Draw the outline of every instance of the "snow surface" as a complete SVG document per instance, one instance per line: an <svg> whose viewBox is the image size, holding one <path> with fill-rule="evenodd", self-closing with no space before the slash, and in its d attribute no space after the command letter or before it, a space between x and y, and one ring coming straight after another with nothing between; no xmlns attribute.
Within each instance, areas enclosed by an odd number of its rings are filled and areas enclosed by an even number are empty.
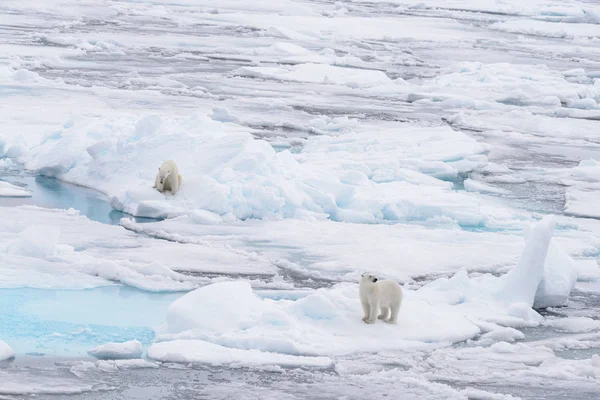
<svg viewBox="0 0 600 400"><path fill-rule="evenodd" d="M100 359L132 359L141 358L143 350L141 341L136 340L119 343L108 343L101 345L89 350L87 354Z"/></svg>

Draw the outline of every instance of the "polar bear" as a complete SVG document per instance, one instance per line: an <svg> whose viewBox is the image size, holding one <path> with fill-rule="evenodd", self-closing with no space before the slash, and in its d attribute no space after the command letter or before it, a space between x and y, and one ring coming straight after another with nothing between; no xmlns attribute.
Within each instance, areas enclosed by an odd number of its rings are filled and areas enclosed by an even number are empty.
<svg viewBox="0 0 600 400"><path fill-rule="evenodd" d="M391 280L379 280L374 276L367 273L362 273L359 288L360 299L364 313L363 321L368 324L374 324L377 318L389 323L395 324L396 323L403 296L402 290L399 284Z"/></svg>
<svg viewBox="0 0 600 400"><path fill-rule="evenodd" d="M178 169L174 161L168 160L161 165L158 170L153 188L155 188L161 193L166 190L169 190L173 196L177 192L182 181L182 177L178 174Z"/></svg>

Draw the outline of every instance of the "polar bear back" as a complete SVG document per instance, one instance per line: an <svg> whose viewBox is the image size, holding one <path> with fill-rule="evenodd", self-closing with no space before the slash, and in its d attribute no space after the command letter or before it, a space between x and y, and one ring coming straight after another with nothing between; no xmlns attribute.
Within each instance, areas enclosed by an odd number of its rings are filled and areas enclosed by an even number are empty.
<svg viewBox="0 0 600 400"><path fill-rule="evenodd" d="M379 297L379 302L380 306L385 307L394 305L398 305L401 303L403 294L400 286L397 282L390 280L379 280L374 283L375 289Z"/></svg>

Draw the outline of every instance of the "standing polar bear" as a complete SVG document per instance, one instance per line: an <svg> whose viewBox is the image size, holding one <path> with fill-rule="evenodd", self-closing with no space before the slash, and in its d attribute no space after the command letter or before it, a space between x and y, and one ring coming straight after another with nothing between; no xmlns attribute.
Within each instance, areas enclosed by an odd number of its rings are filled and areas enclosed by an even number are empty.
<svg viewBox="0 0 600 400"><path fill-rule="evenodd" d="M377 318L389 323L396 324L397 318L403 297L402 290L399 284L391 280L379 280L374 276L367 273L362 273L359 288L360 299L364 313L363 321L368 324L374 324Z"/></svg>
<svg viewBox="0 0 600 400"><path fill-rule="evenodd" d="M166 190L169 190L173 196L177 192L182 181L182 177L179 174L178 169L174 161L168 160L161 165L158 170L153 188L155 188L161 193Z"/></svg>

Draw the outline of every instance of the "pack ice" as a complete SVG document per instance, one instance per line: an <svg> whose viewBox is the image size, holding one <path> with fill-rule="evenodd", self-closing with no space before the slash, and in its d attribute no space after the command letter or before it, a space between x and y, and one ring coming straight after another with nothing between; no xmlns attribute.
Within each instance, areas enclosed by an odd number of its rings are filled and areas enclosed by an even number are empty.
<svg viewBox="0 0 600 400"><path fill-rule="evenodd" d="M483 225L498 212L494 207L481 208L478 199L452 190L451 180L461 174L487 165L485 154L486 147L462 133L446 127L401 126L399 130L365 126L369 135L353 132L315 138L306 144L299 155L286 150L277 152L265 141L255 139L245 127L222 119L223 112L216 112L208 115L197 114L189 118L170 118L153 115L140 118L125 117L99 121L78 121L67 124L44 139L24 157L26 167L40 174L95 188L108 195L114 208L136 216L160 218L209 212L226 219L302 217L308 215L322 215L337 221L363 222L392 221L424 221L441 217L449 218L463 225ZM179 192L174 196L159 193L151 188L156 168L167 157L175 161L186 178Z"/></svg>
<svg viewBox="0 0 600 400"><path fill-rule="evenodd" d="M168 310L166 325L148 352L149 357L162 361L222 363L248 362L253 363L277 363L279 353L298 357L294 363L301 365L321 365L321 361L309 357L330 357L363 352L376 352L384 350L425 348L430 343L454 343L479 336L501 338L511 341L522 336L520 332L507 329L536 325L544 319L531 308L561 305L565 302L574 283L573 261L551 241L556 219L550 215L541 220L528 234L525 248L517 265L506 275L497 278L488 274L472 278L463 270L451 277L438 279L416 290L405 288L405 300L402 306L397 326L380 323L373 326L362 323L357 284L344 283L302 294L292 293L286 298L284 290L275 297L269 292L253 291L249 284L242 281L212 284L189 293L172 303Z"/></svg>

